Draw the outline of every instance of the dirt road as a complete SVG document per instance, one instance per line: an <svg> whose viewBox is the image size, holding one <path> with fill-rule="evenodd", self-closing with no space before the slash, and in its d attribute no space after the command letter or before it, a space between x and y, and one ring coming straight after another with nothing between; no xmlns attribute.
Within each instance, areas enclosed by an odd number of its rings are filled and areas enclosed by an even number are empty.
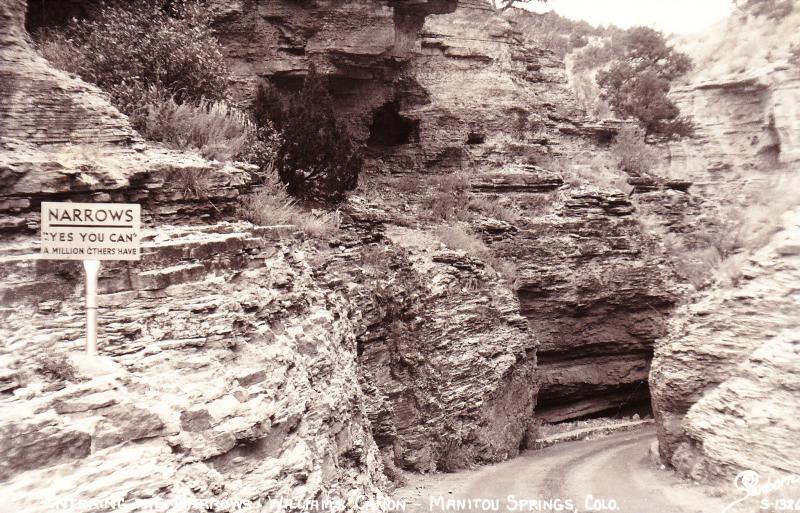
<svg viewBox="0 0 800 513"><path fill-rule="evenodd" d="M604 438L566 443L538 451L529 451L519 457L501 464L461 473L430 476L418 476L396 495L408 501L407 511L416 512L458 511L462 512L565 511L593 512L612 511L620 513L720 513L725 506L726 501L705 496L701 488L681 480L670 471L658 468L648 456L648 449L655 437L654 428L648 428L615 434Z"/></svg>

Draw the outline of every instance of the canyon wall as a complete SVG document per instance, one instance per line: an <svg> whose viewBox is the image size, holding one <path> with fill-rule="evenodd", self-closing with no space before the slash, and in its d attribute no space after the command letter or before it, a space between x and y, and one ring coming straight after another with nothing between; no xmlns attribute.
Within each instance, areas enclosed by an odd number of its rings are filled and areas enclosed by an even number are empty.
<svg viewBox="0 0 800 513"><path fill-rule="evenodd" d="M696 190L705 196L725 202L730 201L750 182L768 180L783 169L793 169L800 161L800 113L797 106L800 101L800 73L784 64L747 73L710 79L678 88L672 94L682 112L694 119L697 126L697 136L669 145L671 173L692 181Z"/></svg>
<svg viewBox="0 0 800 513"><path fill-rule="evenodd" d="M525 35L519 31L517 18L531 15L517 10L500 17L469 5L450 14L429 16L423 27L420 55L412 61L410 73L415 73L415 82L428 93L429 102L403 111L404 116L419 121L419 144L393 148L393 157L417 154L411 161L428 163L423 172L441 172L440 161L468 171L474 193L479 196L519 210L521 218L513 224L477 222L474 226L496 254L516 264L518 271L516 286L523 314L540 345L537 350L539 394L536 415L538 420L555 422L604 413L619 413L648 403L647 377L654 339L664 334L665 318L675 300L674 277L655 240L641 230L630 198L614 188L593 186L565 175L568 171L549 171L541 167L585 153L605 152L620 124L613 122L593 123L580 111L567 82L565 64L549 50L528 45ZM658 187L641 195L655 202L663 201L669 193Z"/></svg>
<svg viewBox="0 0 800 513"><path fill-rule="evenodd" d="M554 422L648 403L646 380L654 339L663 333L664 317L674 301L670 275L654 241L640 231L630 201L611 189L554 193L561 187L571 188L558 173L543 173L530 165L604 150L618 130L619 122L592 123L579 108L566 80L565 64L547 49L529 46L516 18L531 15L518 10L499 17L489 6L424 3L410 11L405 7L364 11L365 3L349 2L341 5L237 4L229 9L218 8L216 24L244 100L258 79L266 79L285 92L296 90L311 62L329 77L337 111L355 139L366 145L369 190L386 187L399 208L423 211L424 195L396 190L402 180L424 189L426 175L464 172L469 178L475 194L519 210L527 219L523 225L497 228L497 219L486 219L471 226L496 253L515 263L522 272L517 283L524 313L532 328L532 337L542 342L551 371L542 375L541 402L554 405L554 412L541 417ZM539 219L542 213L528 206L547 204L554 212L566 203L557 219ZM651 201L658 202L664 191L647 192ZM353 17L370 21L353 26ZM619 244L602 240L610 233ZM554 234L543 245L543 233Z"/></svg>
<svg viewBox="0 0 800 513"><path fill-rule="evenodd" d="M798 473L798 428L791 420L799 407L796 369L800 359L797 285L800 281L800 212L796 209L782 216L783 229L749 259L744 270L745 279L739 287L706 291L692 304L678 310L671 322L669 335L658 342L651 377L651 385L662 459L699 482L732 477L740 470L750 469L776 477L782 473Z"/></svg>
<svg viewBox="0 0 800 513"><path fill-rule="evenodd" d="M741 263L740 278L731 284L716 284L676 311L666 336L657 342L650 382L662 460L698 481L730 480L737 472L747 469L762 473L762 480L798 472L797 430L789 412L797 409L797 381L794 375L800 348L797 313L798 253L798 174L800 163L800 115L796 109L800 98L800 70L786 59L790 45L797 42L796 28L800 15L800 4L782 21L736 15L695 42L684 42L690 50L700 45L698 70L673 94L683 112L694 117L699 137L671 145L673 174L688 177L712 203L734 206L745 218L764 214L772 235L762 247L741 247L734 257ZM762 194L753 196L753 187L761 184Z"/></svg>
<svg viewBox="0 0 800 513"><path fill-rule="evenodd" d="M800 2L793 0L794 5L785 16L777 18L751 15L746 11L738 11L703 33L686 36L675 41L679 49L688 53L695 60L695 68L671 94L683 113L693 119L697 127L697 137L670 144L671 173L694 181L695 190L702 191L705 196L725 202L733 200L747 182L762 181L783 170L793 171L800 160L800 117L798 109L800 98L800 70L790 53L800 42L796 29L800 20Z"/></svg>
<svg viewBox="0 0 800 513"><path fill-rule="evenodd" d="M509 284L478 258L449 249L393 212L355 200L343 207L341 229L319 240L309 240L293 226L258 227L235 220L239 197L259 190L259 178L249 166L218 163L145 144L99 90L51 67L34 52L22 26L25 4L16 0L0 7L3 23L0 70L2 88L12 93L3 105L0 163L4 240L0 252L2 284L0 407L3 411L0 480L4 498L25 511L51 511L60 500L119 500L130 511L151 500L195 500L342 499L346 509L385 488L384 462L424 471L505 459L518 453L535 404L535 344ZM104 263L100 277L100 357L82 355L84 321L82 272L78 263L38 260L39 203L49 200L139 202L144 214L143 258L137 263ZM202 194L190 186L201 177L204 184Z"/></svg>
<svg viewBox="0 0 800 513"><path fill-rule="evenodd" d="M0 486L25 511L51 511L52 498L200 499L343 498L350 504L385 487L384 468L396 465L417 471L448 470L508 458L519 452L532 419L555 421L620 410L647 400L646 378L654 339L663 334L666 315L675 299L671 275L655 239L641 230L631 199L613 188L592 186L535 165L587 151L603 151L618 125L590 123L574 106L562 64L548 50L525 46L512 16L500 17L479 5L456 9L456 2L213 2L218 32L235 74L237 98L245 102L258 78L268 78L285 94L299 87L311 61L328 76L340 118L368 152L368 168L361 180L371 189L340 206L341 227L315 241L291 226L258 227L237 220L239 198L258 191L260 178L248 165L219 163L144 143L98 89L55 69L35 54L23 27L25 3L15 0L0 6L0 86L10 100L0 107L0 204L4 241L0 250L2 293L0 407L3 411ZM104 265L101 275L101 357L81 356L83 324L81 267L76 263L37 260L39 203L46 200L141 202L146 226L141 263ZM513 223L485 212L465 221L490 249L489 257L446 247L428 216L425 192L428 175L457 172L467 177L471 194L519 214ZM517 265L516 276L500 276L494 257ZM656 187L644 193L655 200L672 192ZM203 191L192 186L202 177Z"/></svg>
<svg viewBox="0 0 800 513"><path fill-rule="evenodd" d="M4 237L0 259L2 290L0 407L3 411L0 478L5 503L26 511L53 511L58 501L102 500L121 501L121 510L140 510L147 501L220 500L265 501L270 495L301 500L327 497L352 502L376 493L384 481L381 457L373 440L357 372L355 329L347 301L339 294L317 286L302 246L290 228L263 228L223 220L235 211L239 194L251 190L258 181L249 167L208 162L198 156L148 147L97 89L53 68L35 54L22 28L26 3L16 0L0 5L0 83L5 92L0 125L0 167ZM83 356L84 311L80 262L38 261L38 209L43 200L140 202L144 213L143 260L134 264L104 263L99 283L101 357ZM206 184L202 196L189 187L200 176ZM154 503L156 510L169 510L170 503Z"/></svg>

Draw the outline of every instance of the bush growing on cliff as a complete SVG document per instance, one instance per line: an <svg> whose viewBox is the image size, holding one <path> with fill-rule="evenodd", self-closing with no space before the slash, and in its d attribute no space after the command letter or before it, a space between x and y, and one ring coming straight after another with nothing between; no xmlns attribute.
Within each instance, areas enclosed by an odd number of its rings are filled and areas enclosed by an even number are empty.
<svg viewBox="0 0 800 513"><path fill-rule="evenodd" d="M273 178L267 180L261 191L242 200L240 211L241 216L252 223L264 226L285 225L294 225L307 235L314 237L323 237L336 231L339 225L337 213L329 213L318 216L313 215L298 204L297 200L288 195L285 185L279 183Z"/></svg>
<svg viewBox="0 0 800 513"><path fill-rule="evenodd" d="M293 196L327 203L341 201L347 192L355 189L363 162L362 157L346 130L337 122L333 107L333 100L328 92L326 80L318 74L312 65L305 79L302 90L289 101L288 109L285 113L276 94L263 84L257 89L253 106L253 114L257 124L263 127L267 123L277 123L282 133L282 143L278 152L276 166L280 179L287 187L287 191Z"/></svg>
<svg viewBox="0 0 800 513"><path fill-rule="evenodd" d="M638 176L645 174L653 169L658 161L658 153L650 146L645 141L644 131L633 127L626 127L619 131L611 148L612 153L617 160L620 169L631 175Z"/></svg>
<svg viewBox="0 0 800 513"><path fill-rule="evenodd" d="M79 75L85 80L96 84L109 93L116 106L124 113L130 114L147 100L147 92L152 88L168 92L179 103L223 99L228 92L228 71L220 47L209 24L209 15L199 2L179 0L171 2L169 8L164 8L163 3L156 0L102 6L93 19L71 21L64 29L43 32L39 34L40 51L56 66Z"/></svg>

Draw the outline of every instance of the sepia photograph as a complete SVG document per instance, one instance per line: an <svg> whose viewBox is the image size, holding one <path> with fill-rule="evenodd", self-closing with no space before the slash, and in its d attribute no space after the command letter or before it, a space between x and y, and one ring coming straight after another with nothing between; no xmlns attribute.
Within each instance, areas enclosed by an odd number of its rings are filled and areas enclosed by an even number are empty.
<svg viewBox="0 0 800 513"><path fill-rule="evenodd" d="M800 0L0 0L0 513L800 513Z"/></svg>

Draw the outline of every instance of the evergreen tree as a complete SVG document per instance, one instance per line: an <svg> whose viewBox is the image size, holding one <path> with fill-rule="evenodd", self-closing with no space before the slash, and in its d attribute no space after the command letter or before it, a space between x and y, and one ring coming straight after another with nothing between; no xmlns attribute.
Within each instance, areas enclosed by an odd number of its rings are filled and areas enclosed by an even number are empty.
<svg viewBox="0 0 800 513"><path fill-rule="evenodd" d="M680 117L680 110L667 96L672 81L690 70L693 65L688 56L675 50L669 46L661 33L647 27L636 27L627 31L622 38L621 44L616 44L613 60L608 68L598 72L597 81L602 91L602 96L609 104L616 114L622 117L633 117L639 120L647 134L657 134L665 136L677 135L689 135L692 131L692 125L687 119Z"/></svg>
<svg viewBox="0 0 800 513"><path fill-rule="evenodd" d="M332 98L328 92L326 80L318 74L312 64L301 92L291 101L283 128L283 144L279 153L278 169L280 178L287 186L288 192L294 196L326 202L340 201L346 192L355 188L362 165L362 158L346 131L336 122Z"/></svg>

